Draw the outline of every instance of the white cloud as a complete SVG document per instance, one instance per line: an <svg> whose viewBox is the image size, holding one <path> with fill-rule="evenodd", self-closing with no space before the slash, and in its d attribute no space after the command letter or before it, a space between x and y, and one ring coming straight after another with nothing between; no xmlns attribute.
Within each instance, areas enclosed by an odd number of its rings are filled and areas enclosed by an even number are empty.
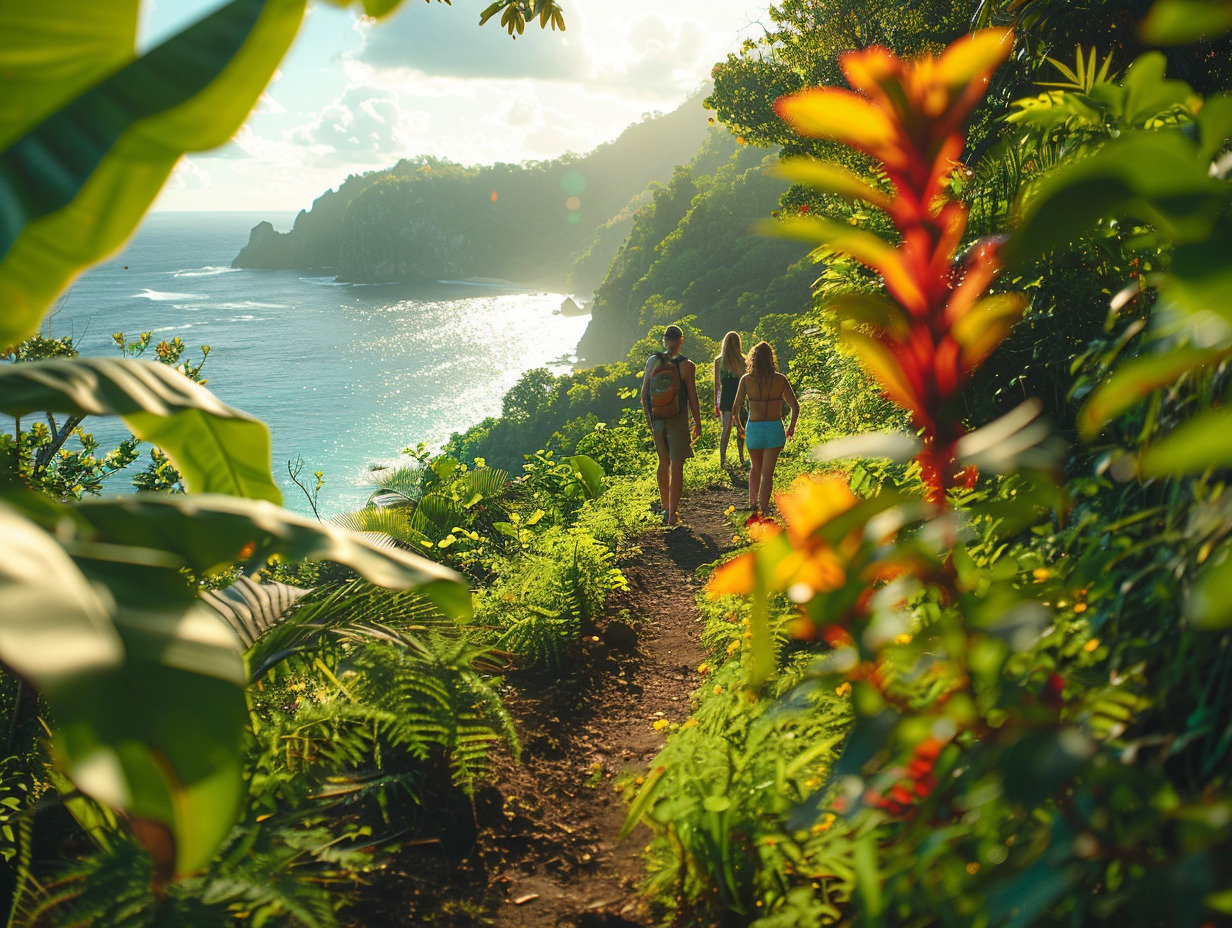
<svg viewBox="0 0 1232 928"><path fill-rule="evenodd" d="M361 22L358 27L364 39L363 47L353 54L353 58L376 68L412 69L427 75L470 78L527 78L561 80L578 79L586 74L588 66L579 46L568 33L541 30L537 22L528 26L522 35L513 40L495 20L479 28L474 9L407 3L393 18L374 25Z"/></svg>
<svg viewBox="0 0 1232 928"><path fill-rule="evenodd" d="M404 109L396 91L365 85L351 85L337 100L323 108L313 120L289 131L285 141L305 147L317 160L324 158L341 163L383 166L405 156L419 153L415 149L416 140L426 132L431 118L425 111Z"/></svg>

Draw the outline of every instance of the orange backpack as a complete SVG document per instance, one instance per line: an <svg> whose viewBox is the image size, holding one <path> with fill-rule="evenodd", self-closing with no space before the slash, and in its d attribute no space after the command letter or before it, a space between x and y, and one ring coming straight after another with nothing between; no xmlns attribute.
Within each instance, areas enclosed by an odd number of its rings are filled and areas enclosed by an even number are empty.
<svg viewBox="0 0 1232 928"><path fill-rule="evenodd" d="M660 362L650 374L649 389L652 417L663 419L671 418L679 414L682 408L680 396L682 384L678 361L674 361L661 353L657 353Z"/></svg>

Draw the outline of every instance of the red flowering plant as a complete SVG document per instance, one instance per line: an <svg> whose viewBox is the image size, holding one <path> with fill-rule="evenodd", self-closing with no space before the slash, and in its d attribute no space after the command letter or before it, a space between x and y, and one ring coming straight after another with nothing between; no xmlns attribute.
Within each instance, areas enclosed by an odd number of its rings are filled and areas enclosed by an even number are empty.
<svg viewBox="0 0 1232 928"><path fill-rule="evenodd" d="M964 122L983 95L992 73L1008 55L1013 42L1010 30L987 30L955 42L940 56L904 61L882 47L841 55L840 64L853 90L827 87L807 89L778 99L775 109L799 134L842 142L874 159L881 175L873 184L843 166L807 159L785 161L781 172L790 179L853 200L862 200L887 213L900 238L894 245L873 233L822 217L797 215L781 222L777 229L852 257L876 272L884 282L885 296L861 294L835 300L830 308L843 322L843 340L890 400L907 410L923 444L918 457L930 501L944 506L946 492L960 476L953 464L964 429L954 401L976 368L1004 338L1027 304L1021 293L987 293L1001 266L997 241L978 242L961 261L956 259L967 226L968 208L945 192L964 148Z"/></svg>
<svg viewBox="0 0 1232 928"><path fill-rule="evenodd" d="M1030 583L1032 565L1004 556L1002 539L1040 515L1038 487L1056 496L1043 482L1010 477L980 505L954 508L975 483L977 462L994 471L1014 471L1047 431L1029 405L972 433L960 418L958 398L975 370L1003 340L1027 303L1021 294L990 292L1002 265L998 240L966 242L967 207L946 192L964 148L964 123L1013 45L1009 30L987 30L959 40L939 56L904 61L882 47L847 53L839 61L852 89L811 88L779 99L775 109L800 134L844 142L876 162L871 180L843 166L806 159L788 161L782 172L792 180L881 209L897 231L897 242L814 213L780 220L774 227L865 264L881 278L885 293L840 295L828 305L843 327L841 337L888 399L906 410L919 440L913 445L925 490L922 499L884 487L867 499L856 497L840 474L802 477L777 500L784 524L757 526L755 547L717 569L708 586L710 595L753 594L748 686L754 691L776 671L780 633L770 627L770 596L783 596L797 612L785 634L816 642L823 655L802 687L825 685L851 697L856 721L828 783L788 821L789 827L806 828L829 809L849 816L856 844L857 892L865 915L877 914L881 868L902 882L903 897L924 896L932 910L958 912L979 872L980 849L991 842L1003 851L1014 833L1034 830L1038 839L1013 853L1023 872L1037 861L1053 819L1041 829L1031 825L1033 809L1094 753L1091 737L1066 725L1074 709L1048 689L1056 665L1032 650L1053 612L1041 600L1054 588ZM976 825L965 824L969 811L990 797L1005 805ZM1045 760L1030 766L1036 749Z"/></svg>

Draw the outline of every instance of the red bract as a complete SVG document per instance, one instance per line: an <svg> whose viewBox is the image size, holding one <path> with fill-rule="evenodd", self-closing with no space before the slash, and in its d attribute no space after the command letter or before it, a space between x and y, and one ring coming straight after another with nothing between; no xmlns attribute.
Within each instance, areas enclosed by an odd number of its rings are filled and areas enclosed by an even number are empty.
<svg viewBox="0 0 1232 928"><path fill-rule="evenodd" d="M967 226L967 208L945 194L945 185L963 150L965 121L984 94L992 72L1005 60L1012 46L1012 30L984 30L954 43L941 56L904 60L881 47L843 54L839 61L852 89L812 88L778 99L775 110L801 135L838 140L878 160L890 188L888 193L843 167L807 159L785 163L782 173L792 179L851 200L861 199L886 212L899 232L900 242L894 246L873 234L833 220L796 215L783 224L787 231L845 253L880 273L891 301L864 298L831 304L844 321L844 339L890 399L909 411L925 445L919 460L932 502L944 505L946 489L956 483L954 448L964 430L951 404L977 367L1004 338L1026 304L1021 294L986 295L1001 266L995 242L978 243L961 263L955 260Z"/></svg>

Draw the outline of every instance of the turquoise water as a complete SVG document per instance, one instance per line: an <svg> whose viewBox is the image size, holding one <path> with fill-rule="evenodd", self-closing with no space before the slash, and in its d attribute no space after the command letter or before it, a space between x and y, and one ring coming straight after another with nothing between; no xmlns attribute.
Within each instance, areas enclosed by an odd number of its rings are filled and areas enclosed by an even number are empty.
<svg viewBox="0 0 1232 928"><path fill-rule="evenodd" d="M543 366L565 372L589 317L563 317L557 312L565 295L523 288L460 283L349 285L295 271L258 271L228 267L255 223L266 218L285 231L295 216L236 213L156 213L149 216L122 253L78 278L45 326L45 335L74 337L82 354L118 357L110 333L154 331L156 339L180 336L195 359L202 344L212 348L203 372L210 388L225 402L263 419L272 430L273 470L290 509L307 513L308 503L287 477L286 460L302 456L305 473L325 472L320 508L325 515L364 504L371 465L395 463L401 449L423 442L436 447L450 435L500 411L503 393L528 369ZM87 420L87 428L102 440L119 434L103 420ZM114 492L129 489L122 474L112 479Z"/></svg>

